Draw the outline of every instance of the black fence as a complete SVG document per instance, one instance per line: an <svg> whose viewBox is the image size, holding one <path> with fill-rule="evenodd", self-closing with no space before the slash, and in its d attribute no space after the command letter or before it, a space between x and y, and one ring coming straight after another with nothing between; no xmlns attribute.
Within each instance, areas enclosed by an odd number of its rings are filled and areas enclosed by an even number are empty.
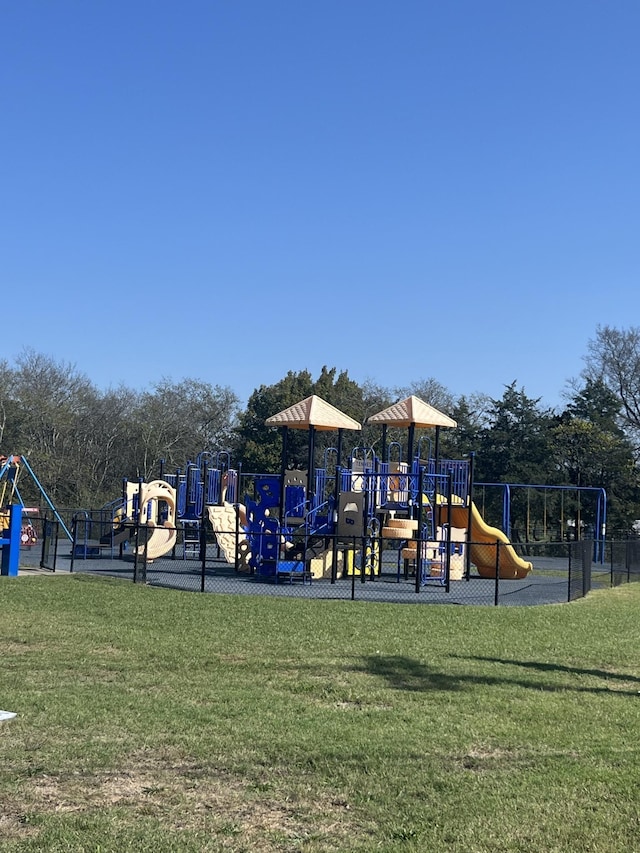
<svg viewBox="0 0 640 853"><path fill-rule="evenodd" d="M51 571L55 571L57 561L58 547L60 540L60 524L57 519L44 518L39 526L41 530L39 534L41 543L40 560L40 567Z"/></svg>
<svg viewBox="0 0 640 853"><path fill-rule="evenodd" d="M586 595L590 590L640 580L640 541L536 543L515 549L503 543L470 543L468 550L452 542L430 543L419 539L390 541L374 536L345 538L299 536L286 543L268 533L249 542L239 529L217 532L187 523L166 529L140 525L115 526L112 519L91 513L75 518L72 527L73 542L68 542L57 520L41 519L38 546L22 550L21 566L37 565L51 571L86 572L165 588L223 594L244 594L386 602L494 605L529 605L567 602ZM476 546L493 549L482 571L467 557ZM533 564L533 571L518 570L516 557ZM259 556L250 560L250 546Z"/></svg>
<svg viewBox="0 0 640 853"><path fill-rule="evenodd" d="M610 578L611 586L616 586L640 580L640 540L622 540L618 541L611 541L606 543L606 557L610 570Z"/></svg>

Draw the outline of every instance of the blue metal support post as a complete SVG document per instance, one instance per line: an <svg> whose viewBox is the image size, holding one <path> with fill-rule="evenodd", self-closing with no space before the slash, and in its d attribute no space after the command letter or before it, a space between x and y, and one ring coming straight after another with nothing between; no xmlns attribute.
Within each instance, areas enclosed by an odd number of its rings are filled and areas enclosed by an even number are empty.
<svg viewBox="0 0 640 853"><path fill-rule="evenodd" d="M22 519L22 506L14 504L10 506L9 515L9 526L0 542L2 549L2 554L0 566L0 576L17 576L18 574Z"/></svg>

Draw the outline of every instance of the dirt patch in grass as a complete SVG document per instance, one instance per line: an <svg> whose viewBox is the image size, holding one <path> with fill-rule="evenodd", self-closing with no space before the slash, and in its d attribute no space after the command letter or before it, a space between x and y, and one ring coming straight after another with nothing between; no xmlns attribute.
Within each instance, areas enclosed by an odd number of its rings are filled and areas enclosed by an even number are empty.
<svg viewBox="0 0 640 853"><path fill-rule="evenodd" d="M14 655L19 655L40 652L47 652L50 648L48 644L44 642L33 642L29 640L23 640L3 639L2 649L4 658Z"/></svg>
<svg viewBox="0 0 640 853"><path fill-rule="evenodd" d="M464 755L456 757L455 762L458 766L467 771L478 774L495 773L510 773L522 771L523 769L540 767L546 761L559 759L575 761L579 759L579 755L574 751L561 751L535 752L480 745L471 749Z"/></svg>
<svg viewBox="0 0 640 853"><path fill-rule="evenodd" d="M25 837L34 831L32 827L28 826L27 817L24 810L24 806L15 802L5 800L3 804L3 812L0 816L0 840L17 840Z"/></svg>
<svg viewBox="0 0 640 853"><path fill-rule="evenodd" d="M506 772L520 770L525 765L531 762L531 757L514 750L479 746L470 750L464 755L458 757L458 763L465 770L480 774L494 772Z"/></svg>
<svg viewBox="0 0 640 853"><path fill-rule="evenodd" d="M283 849L281 845L313 838L322 842L316 849L347 849L349 838L361 837L363 830L345 798L314 790L302 781L294 787L284 788L280 778L267 776L263 783L236 777L223 771L186 764L170 764L152 761L146 754L144 760L125 769L90 773L77 772L66 776L39 776L24 782L21 790L12 801L5 801L0 823L0 838L16 839L37 833L37 824L42 816L117 809L120 823L132 823L139 817L155 820L168 832L201 831L227 837L240 836L246 848L261 853Z"/></svg>

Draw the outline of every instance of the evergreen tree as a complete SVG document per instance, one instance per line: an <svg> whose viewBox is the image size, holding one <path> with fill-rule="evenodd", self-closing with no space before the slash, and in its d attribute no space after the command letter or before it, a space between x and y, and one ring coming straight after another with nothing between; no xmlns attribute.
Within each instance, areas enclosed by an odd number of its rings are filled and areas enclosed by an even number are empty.
<svg viewBox="0 0 640 853"><path fill-rule="evenodd" d="M491 400L487 416L487 426L480 432L476 468L476 479L489 482L514 483L545 483L553 480L553 467L551 461L549 429L553 423L552 411L540 407L540 400L528 397L523 388L517 389L514 381L506 387L501 400Z"/></svg>
<svg viewBox="0 0 640 853"><path fill-rule="evenodd" d="M528 397L523 388L518 389L514 382L506 387L501 400L491 400L488 410L486 426L480 431L474 476L475 483L543 484L554 482L553 462L550 446L550 427L553 422L551 411L540 407L540 400ZM528 539L531 526L531 514L543 511L536 501L532 508L529 489L517 489L512 492L510 505L513 540ZM485 490L487 519L497 526L501 526L504 492L500 489Z"/></svg>
<svg viewBox="0 0 640 853"><path fill-rule="evenodd" d="M479 449L484 430L487 425L487 410L491 402L488 396L478 394L467 397L462 395L451 409L451 416L457 423L457 428L442 430L441 435L441 443L442 455L455 459L460 459L466 457L471 453L477 453Z"/></svg>
<svg viewBox="0 0 640 853"><path fill-rule="evenodd" d="M584 387L576 392L552 430L554 456L561 479L576 486L602 488L607 491L609 529L629 531L634 520L640 516L640 485L633 445L620 426L622 403L613 391L600 379L587 378Z"/></svg>
<svg viewBox="0 0 640 853"><path fill-rule="evenodd" d="M362 387L348 377L346 370L337 375L337 369L324 366L315 382L308 370L297 372L289 371L285 377L275 384L268 386L263 385L254 391L250 397L245 411L240 415L233 456L242 461L244 473L272 473L280 471L282 452L282 438L280 429L264 426L268 418L314 394L361 423L365 409ZM287 438L288 466L306 470L308 459L308 430L289 429ZM316 449L316 459L321 462L324 451L336 443L336 433L332 432L317 432ZM353 441L359 443L359 433Z"/></svg>

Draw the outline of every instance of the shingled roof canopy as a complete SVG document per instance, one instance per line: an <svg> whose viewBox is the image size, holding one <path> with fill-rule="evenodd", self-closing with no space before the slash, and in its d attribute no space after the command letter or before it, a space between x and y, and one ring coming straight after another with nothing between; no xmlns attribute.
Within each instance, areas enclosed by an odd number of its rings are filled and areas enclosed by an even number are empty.
<svg viewBox="0 0 640 853"><path fill-rule="evenodd" d="M296 429L308 429L312 427L316 430L323 431L344 429L355 430L361 430L361 425L356 421L316 395L313 395L270 417L265 421L265 425L270 426L286 427Z"/></svg>
<svg viewBox="0 0 640 853"><path fill-rule="evenodd" d="M443 413L421 400L417 396L413 395L388 407L382 411L368 418L366 423L405 427L415 426L420 428L437 427L457 427L457 422Z"/></svg>

